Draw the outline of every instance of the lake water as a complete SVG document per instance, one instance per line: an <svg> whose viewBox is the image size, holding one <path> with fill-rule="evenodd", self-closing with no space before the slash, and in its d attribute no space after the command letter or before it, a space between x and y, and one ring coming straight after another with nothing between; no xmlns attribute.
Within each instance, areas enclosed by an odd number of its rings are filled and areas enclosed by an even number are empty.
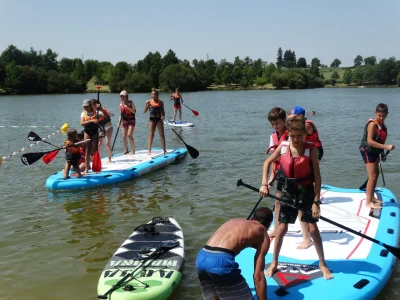
<svg viewBox="0 0 400 300"><path fill-rule="evenodd" d="M258 195L244 188L235 187L239 178L258 187L261 181L261 170L272 129L266 117L269 110L276 105L288 110L296 104L305 107L308 116L317 124L325 152L321 165L322 182L336 186L356 188L366 180L366 171L358 150L365 122L372 116L376 105L380 102L388 103L390 112L386 122L389 129L388 143L398 144L400 120L397 116L400 110L400 89L342 89L341 88L292 91L225 91L182 93L187 105L201 114L196 118L189 109L182 107L184 119L195 122L195 128L177 129L185 141L201 153L195 161L189 155L184 161L130 182L111 187L74 192L51 193L44 186L46 178L63 167L64 161L62 153L48 166L39 161L30 167L23 166L18 155L5 159L0 167L1 225L3 229L0 239L0 270L1 278L0 299L96 299L97 280L107 261L135 227L150 220L155 216L171 216L178 220L185 234L186 260L183 279L172 299L201 299L201 293L195 270L195 258L199 250L219 225L230 218L241 217L246 218L258 199ZM5 156L28 146L27 135L31 129L43 138L55 132L66 122L72 127L80 129L79 120L83 99L96 95L76 95L24 96L0 97L0 125L56 126L46 128L0 127L0 155ZM148 116L142 113L145 100L151 97L150 93L131 95L137 107L137 124L134 135L137 150L147 148ZM383 166L386 184L395 194L400 195L399 174L397 151L393 151ZM398 263L389 282L377 299L398 299L400 295L400 264ZM115 94L100 94L100 101L113 112L118 110L119 96ZM183 147L182 143L170 128L165 128L167 147ZM165 100L167 116L171 117L173 110L167 95L160 93L160 99ZM49 141L60 146L66 137L57 132ZM52 150L51 146L41 143L32 147L30 151ZM121 131L113 152L122 152ZM156 131L154 146L161 145ZM310 117L311 110L316 111L316 116ZM269 198L264 203L273 204Z"/></svg>

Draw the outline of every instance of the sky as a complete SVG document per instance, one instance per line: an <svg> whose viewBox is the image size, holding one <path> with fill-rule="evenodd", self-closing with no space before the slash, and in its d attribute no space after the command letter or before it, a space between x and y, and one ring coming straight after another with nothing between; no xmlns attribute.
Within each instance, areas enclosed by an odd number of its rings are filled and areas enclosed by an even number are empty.
<svg viewBox="0 0 400 300"><path fill-rule="evenodd" d="M180 60L208 59L233 61L236 56L243 58L247 56L254 60L260 58L265 61L276 63L277 51L280 46L283 51L291 49L295 51L297 58L304 57L309 64L312 58L318 57L322 64L330 65L335 58L341 59L342 67L353 65L354 58L358 55L365 57L374 56L378 59L393 57L400 59L400 38L399 34L400 0L334 0L274 0L113 0L0 0L0 54L11 44L23 50L35 49L45 51L49 48L58 53L59 57L93 59L115 63L123 61L133 64L142 59L150 52L160 51L162 57L171 48Z"/></svg>

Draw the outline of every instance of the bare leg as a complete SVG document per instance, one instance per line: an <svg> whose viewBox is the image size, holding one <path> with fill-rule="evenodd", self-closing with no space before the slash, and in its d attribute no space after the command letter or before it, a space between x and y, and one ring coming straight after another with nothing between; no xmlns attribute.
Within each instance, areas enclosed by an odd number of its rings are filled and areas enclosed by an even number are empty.
<svg viewBox="0 0 400 300"><path fill-rule="evenodd" d="M124 147L124 153L122 154L127 154L129 153L128 146L127 136L128 132L128 126L122 126L122 136Z"/></svg>
<svg viewBox="0 0 400 300"><path fill-rule="evenodd" d="M135 148L133 134L135 127L136 126L129 125L127 131L127 135L129 139L131 145L132 151L131 153L132 155L135 154Z"/></svg>
<svg viewBox="0 0 400 300"><path fill-rule="evenodd" d="M178 109L174 108L173 121L175 123L176 116L177 110Z"/></svg>
<svg viewBox="0 0 400 300"><path fill-rule="evenodd" d="M157 129L158 129L161 141L162 147L164 151L164 153L167 153L166 148L165 138L164 133L164 124L162 120L160 120L157 124Z"/></svg>
<svg viewBox="0 0 400 300"><path fill-rule="evenodd" d="M278 264L278 259L281 248L282 247L283 239L288 229L288 224L280 223L279 224L276 230L276 234L275 236L273 258L269 267L265 272L265 273L268 277L272 277L276 270L277 270Z"/></svg>
<svg viewBox="0 0 400 300"><path fill-rule="evenodd" d="M333 278L333 276L326 264L326 262L324 256L323 244L317 224L309 223L309 228L312 239L313 238L318 257L319 257L319 263L320 269L323 275L326 280Z"/></svg>
<svg viewBox="0 0 400 300"><path fill-rule="evenodd" d="M70 178L69 177L69 172L71 167L71 163L67 161L66 160L65 165L63 171L63 175L64 179Z"/></svg>
<svg viewBox="0 0 400 300"><path fill-rule="evenodd" d="M148 153L146 154L151 155L151 150L154 137L155 127L155 123L151 121L149 123L149 131L148 148Z"/></svg>
<svg viewBox="0 0 400 300"><path fill-rule="evenodd" d="M110 127L106 133L106 146L108 154L108 162L111 163L112 150L111 147L111 140L113 131L113 127Z"/></svg>
<svg viewBox="0 0 400 300"><path fill-rule="evenodd" d="M302 231L303 239L302 243L298 246L297 245L297 249L306 249L312 246L313 244L309 234L309 224L301 221L302 215L302 211L298 211L298 217L301 227Z"/></svg>
<svg viewBox="0 0 400 300"><path fill-rule="evenodd" d="M179 116L181 122L182 120L182 110L183 109L179 108Z"/></svg>
<svg viewBox="0 0 400 300"><path fill-rule="evenodd" d="M269 234L270 237L275 237L275 233L277 229L279 223L278 219L279 219L280 206L280 202L276 200L274 204L274 226L272 230ZM281 192L278 191L276 194L277 197L280 198L281 198Z"/></svg>
<svg viewBox="0 0 400 300"><path fill-rule="evenodd" d="M365 207L369 207L375 209L381 209L381 206L378 205L374 203L373 198L374 200L374 193L377 182L379 175L378 162L374 163L369 163L365 164L366 166L367 171L368 175L368 181L366 189L366 197L367 195Z"/></svg>
<svg viewBox="0 0 400 300"><path fill-rule="evenodd" d="M98 143L98 151L101 158L101 151L103 144L103 142L104 138L99 138ZM102 132L100 132L102 133L98 136L101 137L105 134Z"/></svg>
<svg viewBox="0 0 400 300"><path fill-rule="evenodd" d="M90 157L92 149L92 141L90 141L86 144L85 151L85 171L84 169L83 174L87 174L90 168ZM89 135L86 133L84 133L84 139L90 139Z"/></svg>

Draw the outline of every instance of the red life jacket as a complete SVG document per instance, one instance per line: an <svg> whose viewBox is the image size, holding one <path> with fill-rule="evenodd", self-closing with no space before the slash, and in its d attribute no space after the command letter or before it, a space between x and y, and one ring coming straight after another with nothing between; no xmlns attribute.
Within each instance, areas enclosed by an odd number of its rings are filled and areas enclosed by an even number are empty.
<svg viewBox="0 0 400 300"><path fill-rule="evenodd" d="M121 114L124 120L135 120L135 114L129 110L125 108L123 103L120 103L120 108ZM133 108L133 101L129 100L127 105L129 108Z"/></svg>
<svg viewBox="0 0 400 300"><path fill-rule="evenodd" d="M310 155L314 145L309 142L305 142L304 154L300 156L293 157L290 150L290 141L284 141L281 143L280 170L279 179L286 179L290 178L295 179L295 188L300 184L304 186L313 184L313 172Z"/></svg>
<svg viewBox="0 0 400 300"><path fill-rule="evenodd" d="M271 135L273 143L273 145L268 148L266 152L266 154L269 154L269 151L272 150L272 152L276 150L276 149L283 141L287 141L288 139L288 134L286 130L285 130L283 134L278 138L278 135L276 131ZM277 172L280 168L280 157L278 157L277 160L274 161L274 169L275 169L274 173L274 177L276 177Z"/></svg>
<svg viewBox="0 0 400 300"><path fill-rule="evenodd" d="M377 143L384 144L387 138L387 128L384 123L380 123L373 118L370 118L367 122L365 126L363 138L360 147L364 150L373 153L379 154L384 151L383 150L383 149L373 147L369 145L367 141L368 137L368 127L369 123L373 122L378 128L378 131L374 139Z"/></svg>
<svg viewBox="0 0 400 300"><path fill-rule="evenodd" d="M64 146L71 146L67 148L67 150L72 155L76 156L80 154L80 150L81 146L79 145L73 146L74 144L74 142L69 140L67 140L64 142Z"/></svg>
<svg viewBox="0 0 400 300"><path fill-rule="evenodd" d="M305 122L311 125L313 129L313 133L310 135L307 134L306 137L306 141L308 142L312 142L316 148L321 147L322 145L322 143L319 138L318 132L314 123L310 120L306 120Z"/></svg>

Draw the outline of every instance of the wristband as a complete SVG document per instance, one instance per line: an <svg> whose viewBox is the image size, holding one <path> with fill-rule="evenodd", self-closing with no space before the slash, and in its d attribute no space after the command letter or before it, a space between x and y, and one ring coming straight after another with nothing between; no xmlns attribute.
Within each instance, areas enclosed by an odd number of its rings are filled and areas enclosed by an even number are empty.
<svg viewBox="0 0 400 300"><path fill-rule="evenodd" d="M313 203L319 206L319 205L323 203L319 200L315 200L317 201L313 201Z"/></svg>
<svg viewBox="0 0 400 300"><path fill-rule="evenodd" d="M268 186L268 184L263 184L260 186Z"/></svg>

